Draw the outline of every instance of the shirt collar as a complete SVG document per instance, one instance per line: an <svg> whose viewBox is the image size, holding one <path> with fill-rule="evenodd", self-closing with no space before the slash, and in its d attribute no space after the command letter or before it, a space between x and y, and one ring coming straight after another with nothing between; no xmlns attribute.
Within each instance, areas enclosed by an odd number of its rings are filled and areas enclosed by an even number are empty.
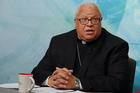
<svg viewBox="0 0 140 93"><path fill-rule="evenodd" d="M82 41L80 42L84 45L87 44L86 41L80 39L79 35L78 38L78 39Z"/></svg>

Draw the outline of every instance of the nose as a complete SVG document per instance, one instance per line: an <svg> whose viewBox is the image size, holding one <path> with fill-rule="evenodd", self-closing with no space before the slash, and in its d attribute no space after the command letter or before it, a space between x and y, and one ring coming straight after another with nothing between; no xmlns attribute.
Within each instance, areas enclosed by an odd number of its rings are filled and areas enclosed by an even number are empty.
<svg viewBox="0 0 140 93"><path fill-rule="evenodd" d="M87 26L93 26L93 23L92 25L91 20L88 20Z"/></svg>

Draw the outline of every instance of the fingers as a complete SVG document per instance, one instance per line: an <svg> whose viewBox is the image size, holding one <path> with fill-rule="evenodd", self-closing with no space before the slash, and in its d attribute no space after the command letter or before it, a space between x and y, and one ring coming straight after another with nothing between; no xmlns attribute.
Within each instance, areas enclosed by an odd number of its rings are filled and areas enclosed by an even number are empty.
<svg viewBox="0 0 140 93"><path fill-rule="evenodd" d="M65 85L69 82L67 80L61 79L56 79L58 80L54 80L53 84L55 85L60 84L64 84Z"/></svg>
<svg viewBox="0 0 140 93"><path fill-rule="evenodd" d="M53 74L54 78L57 79L64 78L62 79L68 80L69 79L69 75L67 73L60 71L58 72L56 71L57 74Z"/></svg>
<svg viewBox="0 0 140 93"><path fill-rule="evenodd" d="M61 88L65 89L66 87L67 86L62 84L59 84L51 86L54 88Z"/></svg>
<svg viewBox="0 0 140 93"><path fill-rule="evenodd" d="M53 74L54 75L62 71L66 72L70 74L74 71L73 70L69 70L66 68L62 68L56 67L56 69Z"/></svg>
<svg viewBox="0 0 140 93"><path fill-rule="evenodd" d="M68 73L70 76L72 74L73 70L69 70L66 68L61 68Z"/></svg>
<svg viewBox="0 0 140 93"><path fill-rule="evenodd" d="M77 78L75 76L71 75L67 84L66 87L67 88L69 89L76 88L75 83L75 82Z"/></svg>
<svg viewBox="0 0 140 93"><path fill-rule="evenodd" d="M67 80L68 80L70 75L72 75L73 70L69 70L66 68L60 68L56 67L56 69L53 73L52 75L58 75L60 77L58 78L63 78Z"/></svg>
<svg viewBox="0 0 140 93"><path fill-rule="evenodd" d="M71 72L72 74L73 70L69 70L66 68L62 68L56 67L56 70L63 70L67 72Z"/></svg>
<svg viewBox="0 0 140 93"><path fill-rule="evenodd" d="M68 82L67 80L61 79L55 79L57 80L53 79L52 82L51 86L55 88L66 88L66 86ZM54 75L53 78L55 78Z"/></svg>
<svg viewBox="0 0 140 93"><path fill-rule="evenodd" d="M53 86L51 87L58 88L71 89L76 88L75 83L76 78L77 79L75 76L71 75L68 81L67 81L63 79L58 79L53 81Z"/></svg>
<svg viewBox="0 0 140 93"><path fill-rule="evenodd" d="M68 80L69 78L69 76L65 76L65 75L61 73L59 74L53 75L53 79L55 80L60 79ZM61 76L61 74L62 74L62 75Z"/></svg>
<svg viewBox="0 0 140 93"><path fill-rule="evenodd" d="M57 67L56 68L56 69L53 73L53 75L55 75L59 73L62 69Z"/></svg>
<svg viewBox="0 0 140 93"><path fill-rule="evenodd" d="M66 88L69 81L69 79L72 74L73 70L69 70L66 68L62 68L56 67L56 69L53 73L51 77L52 78L51 81L52 79L51 85L52 87L57 88Z"/></svg>

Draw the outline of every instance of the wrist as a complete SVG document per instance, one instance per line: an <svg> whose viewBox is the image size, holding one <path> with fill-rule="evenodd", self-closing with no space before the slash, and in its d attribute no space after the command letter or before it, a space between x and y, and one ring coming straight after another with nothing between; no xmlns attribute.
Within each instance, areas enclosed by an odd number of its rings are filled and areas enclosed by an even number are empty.
<svg viewBox="0 0 140 93"><path fill-rule="evenodd" d="M51 77L48 77L48 86L52 86L52 81Z"/></svg>
<svg viewBox="0 0 140 93"><path fill-rule="evenodd" d="M75 85L76 89L80 89L80 80L78 79L75 80Z"/></svg>

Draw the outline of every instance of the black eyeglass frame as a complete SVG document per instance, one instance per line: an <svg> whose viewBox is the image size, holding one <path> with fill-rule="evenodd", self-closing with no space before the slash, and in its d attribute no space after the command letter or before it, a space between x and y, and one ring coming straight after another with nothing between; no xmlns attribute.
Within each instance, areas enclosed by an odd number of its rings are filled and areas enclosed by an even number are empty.
<svg viewBox="0 0 140 93"><path fill-rule="evenodd" d="M85 25L89 23L89 21L93 24L97 24L102 21L102 17L97 17L99 18L95 17L91 17L93 18L76 18L76 20L77 20L81 23L79 24Z"/></svg>

